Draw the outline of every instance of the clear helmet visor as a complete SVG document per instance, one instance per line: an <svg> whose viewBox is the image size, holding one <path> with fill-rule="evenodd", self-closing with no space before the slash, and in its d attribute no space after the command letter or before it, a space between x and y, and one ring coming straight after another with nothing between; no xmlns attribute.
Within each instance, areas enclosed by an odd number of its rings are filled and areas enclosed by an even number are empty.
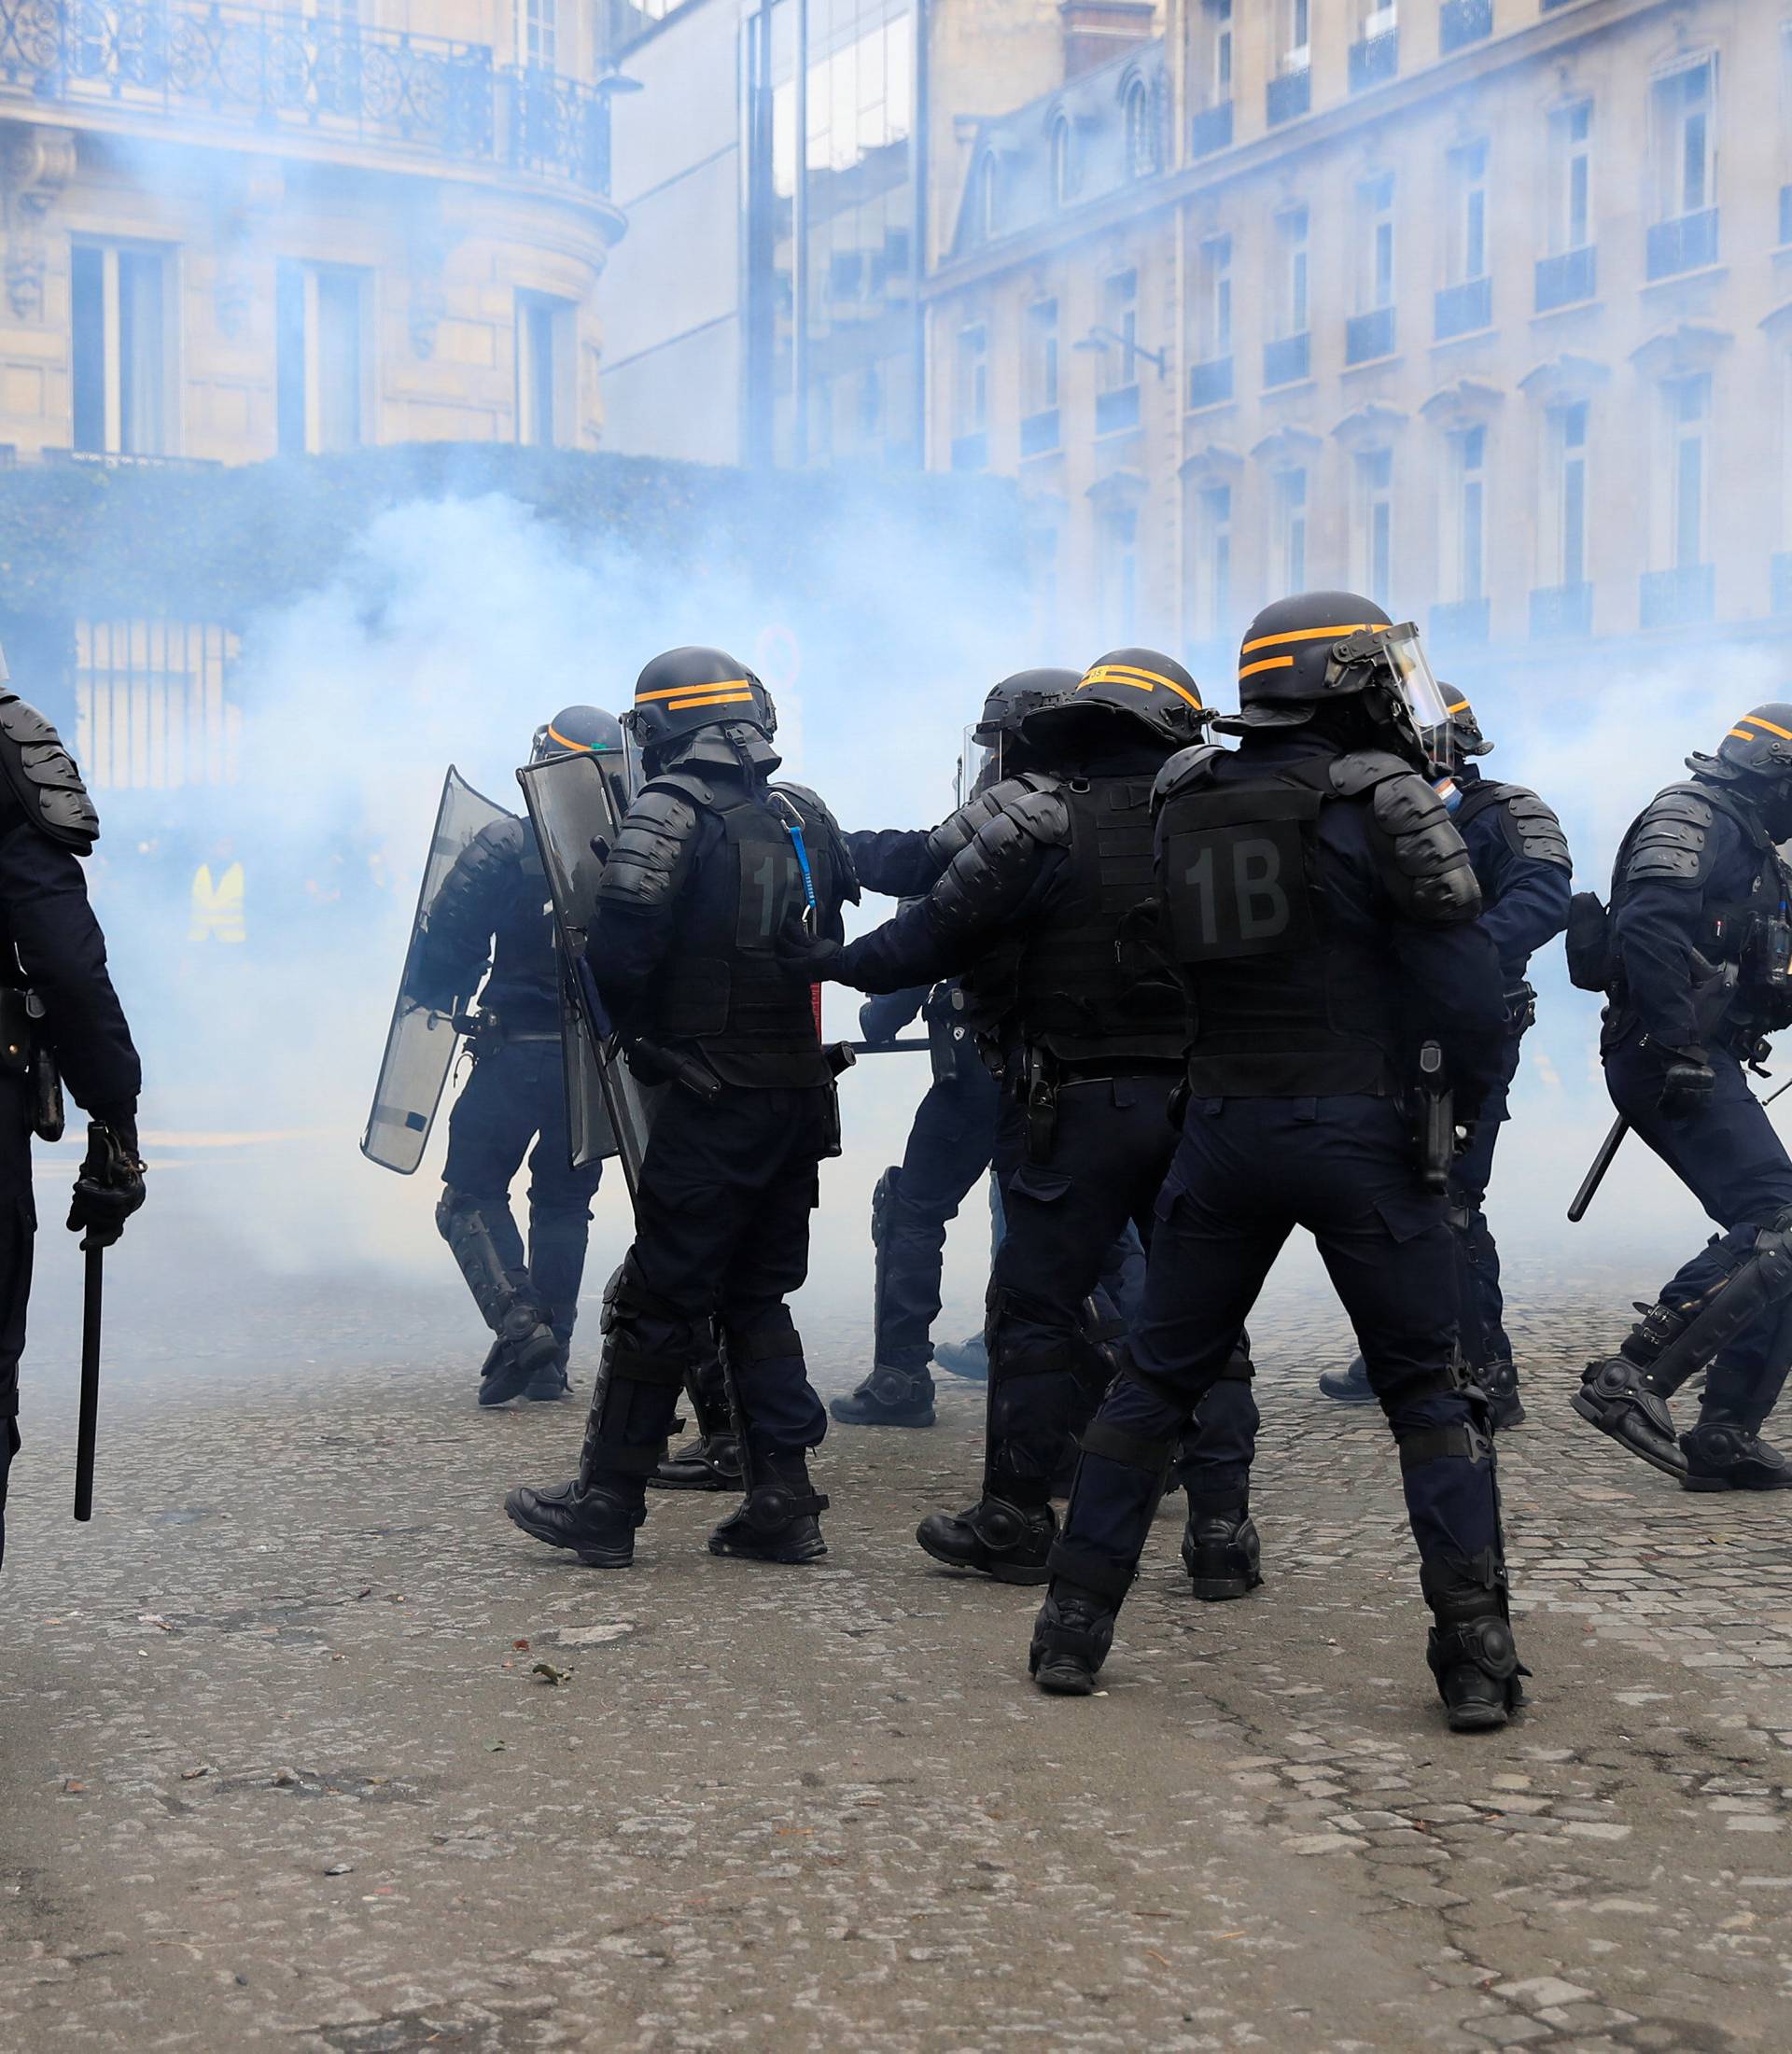
<svg viewBox="0 0 1792 2054"><path fill-rule="evenodd" d="M1003 737L1000 730L992 731L974 724L964 728L957 775L957 803L962 805L1001 778Z"/></svg>
<svg viewBox="0 0 1792 2054"><path fill-rule="evenodd" d="M1416 727L1428 736L1447 731L1449 724L1449 698L1433 672L1415 623L1408 622L1388 629L1384 641L1393 672Z"/></svg>

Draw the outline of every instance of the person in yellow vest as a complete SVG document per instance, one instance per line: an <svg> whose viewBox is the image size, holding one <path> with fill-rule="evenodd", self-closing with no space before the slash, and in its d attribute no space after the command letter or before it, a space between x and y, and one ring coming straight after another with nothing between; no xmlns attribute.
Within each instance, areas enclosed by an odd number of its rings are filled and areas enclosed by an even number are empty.
<svg viewBox="0 0 1792 2054"><path fill-rule="evenodd" d="M226 839L218 843L194 873L191 887L189 940L193 943L214 942L224 944L243 944L246 939L244 865L234 855L233 843Z"/></svg>

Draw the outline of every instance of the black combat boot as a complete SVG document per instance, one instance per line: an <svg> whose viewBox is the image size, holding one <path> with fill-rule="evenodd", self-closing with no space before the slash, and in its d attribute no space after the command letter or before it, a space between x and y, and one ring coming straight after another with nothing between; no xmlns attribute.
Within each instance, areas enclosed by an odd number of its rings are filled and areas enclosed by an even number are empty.
<svg viewBox="0 0 1792 2054"><path fill-rule="evenodd" d="M506 1404L525 1394L539 1373L550 1372L564 1382L564 1368L557 1366L561 1345L548 1322L543 1308L526 1296L518 1293L502 1312L496 1329L497 1341L488 1358L477 1396L482 1408Z"/></svg>
<svg viewBox="0 0 1792 2054"><path fill-rule="evenodd" d="M979 1331L959 1343L942 1344L934 1348L933 1361L950 1374L969 1381L987 1383L988 1376L988 1356L985 1335Z"/></svg>
<svg viewBox="0 0 1792 2054"><path fill-rule="evenodd" d="M1792 1489L1792 1460L1745 1425L1720 1418L1703 1418L1679 1441L1687 1465L1681 1481L1685 1489L1701 1492Z"/></svg>
<svg viewBox="0 0 1792 2054"><path fill-rule="evenodd" d="M523 1396L527 1401L543 1403L566 1400L571 1396L571 1385L568 1371L569 1343L562 1340L553 1358L539 1367L524 1390Z"/></svg>
<svg viewBox="0 0 1792 2054"><path fill-rule="evenodd" d="M511 1522L537 1540L572 1551L587 1565L615 1570L632 1566L635 1531L645 1521L645 1506L638 1478L608 1475L598 1468L597 1402L594 1401L578 1473L573 1482L551 1488L518 1487L507 1494L503 1506Z"/></svg>
<svg viewBox="0 0 1792 2054"><path fill-rule="evenodd" d="M1519 1393L1518 1371L1510 1358L1487 1363L1475 1373L1474 1381L1486 1395L1489 1403L1489 1423L1494 1431L1513 1428L1523 1423L1526 1416Z"/></svg>
<svg viewBox="0 0 1792 2054"><path fill-rule="evenodd" d="M1197 1600L1217 1601L1244 1597L1262 1583L1260 1538L1245 1503L1227 1508L1196 1507L1192 1500L1180 1552Z"/></svg>
<svg viewBox="0 0 1792 2054"><path fill-rule="evenodd" d="M1321 1373L1317 1385L1323 1394L1338 1402L1350 1404L1371 1404L1377 1401L1370 1386L1364 1359L1359 1353L1344 1371L1329 1370Z"/></svg>
<svg viewBox="0 0 1792 2054"><path fill-rule="evenodd" d="M912 1371L879 1363L851 1394L833 1400L829 1407L832 1417L842 1424L928 1429L935 1423L934 1386L926 1366Z"/></svg>
<svg viewBox="0 0 1792 2054"><path fill-rule="evenodd" d="M742 1488L743 1463L725 1378L719 1357L712 1355L700 1362L687 1378L686 1387L698 1436L669 1452L648 1481L651 1488L739 1492Z"/></svg>
<svg viewBox="0 0 1792 2054"><path fill-rule="evenodd" d="M1645 1351L1645 1325L1640 1323L1615 1356L1589 1363L1580 1389L1571 1401L1575 1411L1651 1466L1678 1478L1687 1474L1687 1460L1665 1400L1649 1383L1649 1365L1658 1350Z"/></svg>
<svg viewBox="0 0 1792 2054"><path fill-rule="evenodd" d="M1029 1656L1029 1670L1037 1686L1047 1694L1089 1696L1094 1692L1099 1672L1112 1646L1116 1614L1109 1600L1074 1584L1059 1580L1055 1581L1036 1620Z"/></svg>
<svg viewBox="0 0 1792 2054"><path fill-rule="evenodd" d="M711 1554L769 1563L796 1565L815 1560L827 1553L817 1515L828 1508L830 1499L814 1491L804 1454L754 1454L747 1463L747 1492L739 1508L711 1532L707 1545Z"/></svg>
<svg viewBox="0 0 1792 2054"><path fill-rule="evenodd" d="M1471 1562L1442 1555L1421 1562L1421 1588L1436 1620L1428 1637L1427 1656L1452 1731L1466 1732L1503 1727L1523 1700L1519 1678L1529 1673L1519 1662L1509 1618L1504 1569L1491 1549Z"/></svg>
<svg viewBox="0 0 1792 2054"><path fill-rule="evenodd" d="M1057 1530L1057 1516L1048 1503L1024 1508L987 1494L961 1515L932 1514L917 1529L917 1541L932 1558L951 1567L983 1572L1006 1584L1037 1585L1048 1581L1047 1558Z"/></svg>

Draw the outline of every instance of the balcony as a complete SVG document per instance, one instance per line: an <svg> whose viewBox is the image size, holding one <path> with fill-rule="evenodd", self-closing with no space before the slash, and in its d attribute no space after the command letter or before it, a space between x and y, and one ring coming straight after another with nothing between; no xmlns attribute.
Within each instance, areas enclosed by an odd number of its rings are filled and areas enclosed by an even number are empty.
<svg viewBox="0 0 1792 2054"><path fill-rule="evenodd" d="M1712 266L1717 261L1718 235L1718 212L1714 208L1653 224L1647 231L1646 272L1649 282Z"/></svg>
<svg viewBox="0 0 1792 2054"><path fill-rule="evenodd" d="M1190 129L1190 158L1199 159L1231 147L1234 134L1233 103L1228 100L1196 113L1192 118Z"/></svg>
<svg viewBox="0 0 1792 2054"><path fill-rule="evenodd" d="M1267 342L1264 352L1263 383L1267 388L1305 381L1310 374L1310 333L1302 333Z"/></svg>
<svg viewBox="0 0 1792 2054"><path fill-rule="evenodd" d="M1772 612L1778 616L1792 616L1792 552L1780 552L1771 558L1771 603Z"/></svg>
<svg viewBox="0 0 1792 2054"><path fill-rule="evenodd" d="M1096 406L1096 431L1099 437L1137 429L1141 422L1140 389L1136 383L1098 393Z"/></svg>
<svg viewBox="0 0 1792 2054"><path fill-rule="evenodd" d="M1647 629L1709 622L1715 613L1715 589L1714 567L1709 563L1643 574L1641 581L1640 626Z"/></svg>
<svg viewBox="0 0 1792 2054"><path fill-rule="evenodd" d="M0 82L45 102L175 118L240 132L259 149L275 134L390 147L561 180L602 195L609 184L609 91L539 69L496 66L491 47L279 12L174 0L147 5L105 0L0 0Z"/></svg>
<svg viewBox="0 0 1792 2054"><path fill-rule="evenodd" d="M1435 337L1439 342L1486 329L1491 326L1491 277L1484 276L1438 290L1435 297Z"/></svg>
<svg viewBox="0 0 1792 2054"><path fill-rule="evenodd" d="M1547 588L1534 588L1530 594L1530 633L1533 639L1545 640L1587 637L1591 632L1593 587L1584 581Z"/></svg>
<svg viewBox="0 0 1792 2054"><path fill-rule="evenodd" d="M1351 366L1393 356L1395 344L1395 309L1391 305L1350 318L1346 329L1346 365Z"/></svg>
<svg viewBox="0 0 1792 2054"><path fill-rule="evenodd" d="M1596 246L1590 245L1538 259L1535 266L1535 310L1539 314L1594 299L1597 287Z"/></svg>
<svg viewBox="0 0 1792 2054"><path fill-rule="evenodd" d="M1233 358L1229 356L1194 364L1190 369L1188 405L1191 412L1229 401L1234 396Z"/></svg>
<svg viewBox="0 0 1792 2054"><path fill-rule="evenodd" d="M1433 605L1430 610L1428 633L1433 643L1458 647L1485 644L1489 640L1490 620L1490 602L1486 597Z"/></svg>
<svg viewBox="0 0 1792 2054"><path fill-rule="evenodd" d="M956 472L973 472L984 470L987 467L988 439L987 431L980 429L955 437L950 448L951 469Z"/></svg>
<svg viewBox="0 0 1792 2054"><path fill-rule="evenodd" d="M1446 55L1490 36L1492 29L1493 10L1492 0L1444 0L1440 14L1440 52Z"/></svg>
<svg viewBox="0 0 1792 2054"><path fill-rule="evenodd" d="M1311 80L1309 69L1287 72L1268 81L1266 98L1266 121L1273 127L1305 115L1309 111L1311 103Z"/></svg>
<svg viewBox="0 0 1792 2054"><path fill-rule="evenodd" d="M1398 68L1398 30L1390 30L1358 42L1351 47L1349 57L1349 86L1351 93L1357 93L1391 80L1396 76Z"/></svg>
<svg viewBox="0 0 1792 2054"><path fill-rule="evenodd" d="M1060 446L1060 427L1059 410L1054 406L1023 416L1020 426L1020 454L1023 458L1030 458L1057 452Z"/></svg>

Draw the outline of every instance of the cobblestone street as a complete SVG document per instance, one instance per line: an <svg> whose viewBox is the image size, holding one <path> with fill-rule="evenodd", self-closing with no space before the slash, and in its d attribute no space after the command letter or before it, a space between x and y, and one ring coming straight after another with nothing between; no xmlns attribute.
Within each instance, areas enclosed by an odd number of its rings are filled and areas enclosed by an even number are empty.
<svg viewBox="0 0 1792 2054"><path fill-rule="evenodd" d="M1024 1651L1037 1594L949 1578L912 1545L916 1518L971 1494L979 1394L949 1380L933 1432L834 1431L821 1457L831 1556L811 1571L761 1571L703 1551L715 1500L659 1499L633 1572L607 1577L532 1546L497 1512L506 1486L568 1471L580 1426L573 1408L476 1413L465 1314L444 1285L414 1303L281 1287L226 1349L138 1351L113 1380L93 1526L66 1520L69 1390L37 1373L7 1568L0 2045L20 2048L1573 2048L1580 2054L1785 2047L1792 2011L1792 1562L1785 1502L1685 1496L1574 1422L1566 1402L1581 1360L1609 1321L1584 1291L1518 1316L1532 1422L1505 1441L1504 1484L1531 1709L1505 1736L1449 1738L1422 1661L1424 1621L1385 1430L1313 1394L1313 1374L1336 1354L1336 1310L1286 1292L1256 1331L1266 1427L1256 1501L1268 1580L1243 1603L1192 1603L1165 1516L1097 1699L1047 1701L1027 1686ZM850 1321L805 1319L824 1388L853 1381L863 1335Z"/></svg>

